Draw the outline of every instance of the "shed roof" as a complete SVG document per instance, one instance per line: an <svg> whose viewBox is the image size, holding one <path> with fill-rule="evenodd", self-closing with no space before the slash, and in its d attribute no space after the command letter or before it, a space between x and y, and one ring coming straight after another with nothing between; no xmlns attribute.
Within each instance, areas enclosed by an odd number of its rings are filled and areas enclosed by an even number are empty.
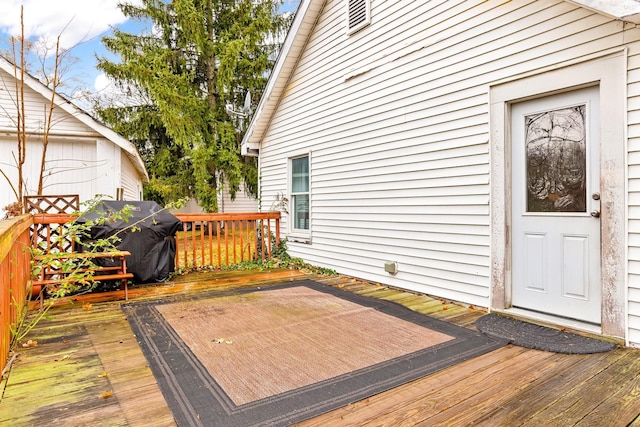
<svg viewBox="0 0 640 427"><path fill-rule="evenodd" d="M148 182L149 178L143 161L136 147L128 140L95 119L84 110L78 107L60 94L56 93L54 99L54 104L77 119L89 128L118 146L122 149L130 160L141 177L143 182ZM26 86L38 93L48 100L51 100L52 90L30 74L25 73L24 80ZM15 69L13 64L6 59L0 56L0 68L12 76L14 76Z"/></svg>

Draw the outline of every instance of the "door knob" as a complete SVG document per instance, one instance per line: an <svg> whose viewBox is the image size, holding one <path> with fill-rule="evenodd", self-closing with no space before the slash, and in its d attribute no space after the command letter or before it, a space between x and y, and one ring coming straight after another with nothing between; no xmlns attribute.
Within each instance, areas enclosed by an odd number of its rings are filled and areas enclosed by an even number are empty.
<svg viewBox="0 0 640 427"><path fill-rule="evenodd" d="M599 218L600 216L600 211L598 210L593 210L590 214L591 216L595 218Z"/></svg>

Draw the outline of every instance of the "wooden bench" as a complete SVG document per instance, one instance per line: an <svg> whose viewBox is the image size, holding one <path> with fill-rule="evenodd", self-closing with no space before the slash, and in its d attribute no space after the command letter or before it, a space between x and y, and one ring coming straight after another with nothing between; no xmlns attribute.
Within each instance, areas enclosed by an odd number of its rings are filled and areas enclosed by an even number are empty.
<svg viewBox="0 0 640 427"><path fill-rule="evenodd" d="M81 261L92 261L95 259L111 259L115 261L115 266L92 266L89 268L82 268L73 271L77 271L85 272L90 271L94 273L90 280L97 282L116 280L120 280L124 288L125 294L125 300L128 300L128 280L133 278L133 274L128 272L127 273L126 258L132 254L128 251L107 251L105 252L69 252L35 256L33 261L40 262L48 260L57 261L77 260ZM48 285L60 284L67 280L70 273L64 272L52 265L48 264L43 266L37 276L32 279L33 295L41 295L42 288ZM94 274L96 273L107 273L105 274Z"/></svg>

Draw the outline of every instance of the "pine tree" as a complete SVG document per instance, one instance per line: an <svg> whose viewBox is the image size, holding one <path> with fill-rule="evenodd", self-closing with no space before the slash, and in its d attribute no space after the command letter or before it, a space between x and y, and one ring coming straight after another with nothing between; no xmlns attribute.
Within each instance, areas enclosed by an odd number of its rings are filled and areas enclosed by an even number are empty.
<svg viewBox="0 0 640 427"><path fill-rule="evenodd" d="M251 93L253 104L259 100L278 48L274 40L280 40L288 24L287 16L277 14L280 0L142 0L142 6L122 4L121 9L126 16L151 24L152 31L141 34L130 34L114 28L113 35L102 39L106 48L120 57L120 63L98 57L98 67L117 82L120 88L135 93L142 102L126 106L97 108L101 118L138 146L150 172L151 180L146 196L167 201L186 196L194 196L207 211L217 211L217 191L225 181L233 198L243 180L246 189L255 195L257 188L257 173L254 159L243 159L240 154L241 129L224 106L231 104L237 111L243 103L247 92ZM242 120L243 127L249 120Z"/></svg>

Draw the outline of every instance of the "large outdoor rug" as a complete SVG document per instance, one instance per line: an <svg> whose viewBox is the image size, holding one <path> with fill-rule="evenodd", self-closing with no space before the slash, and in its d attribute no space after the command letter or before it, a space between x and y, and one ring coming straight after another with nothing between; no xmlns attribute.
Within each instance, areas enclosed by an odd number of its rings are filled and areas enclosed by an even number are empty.
<svg viewBox="0 0 640 427"><path fill-rule="evenodd" d="M586 354L606 352L616 348L614 343L583 336L566 331L551 328L527 322L497 314L492 313L477 319L475 323L479 330L491 337L500 340L504 340L516 345L528 348L552 352L568 354Z"/></svg>
<svg viewBox="0 0 640 427"><path fill-rule="evenodd" d="M305 280L282 285L207 294L196 299L177 299L127 304L122 307L179 426L201 425L209 426L289 425L376 394L505 345L475 331L463 328L416 313L399 304L358 295L311 281Z"/></svg>

